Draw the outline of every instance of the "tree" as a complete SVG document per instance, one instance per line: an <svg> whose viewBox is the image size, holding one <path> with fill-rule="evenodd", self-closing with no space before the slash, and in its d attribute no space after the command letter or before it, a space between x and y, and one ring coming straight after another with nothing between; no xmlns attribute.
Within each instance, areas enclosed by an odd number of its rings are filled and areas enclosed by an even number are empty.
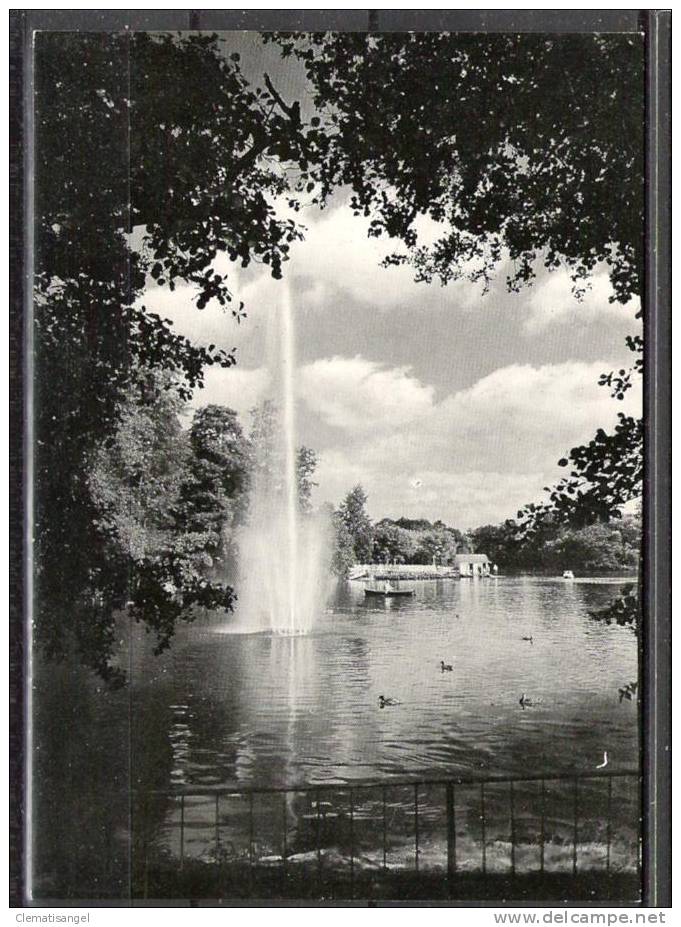
<svg viewBox="0 0 681 927"><path fill-rule="evenodd" d="M533 278L535 261L541 258L547 267L566 266L579 287L598 262L608 262L616 298L622 302L640 293L643 261L643 46L641 36L420 33L326 33L308 34L280 33L274 37L285 55L293 53L304 63L317 109L323 117L327 137L312 173L319 186L318 201L325 202L337 186L350 186L354 211L372 217L371 234L401 240L409 251L389 261L413 262L421 279L486 278L507 252L513 264L508 283L514 288ZM421 247L415 225L418 215L427 215L441 226L441 235L432 247Z"/></svg>
<svg viewBox="0 0 681 927"><path fill-rule="evenodd" d="M201 536L201 544L209 559L208 566L217 568L222 564L224 574L225 561L233 556L234 531L246 510L250 460L250 448L234 410L216 405L209 405L199 409L194 415L189 433L189 444L191 451L187 476L178 508L178 518L186 533Z"/></svg>
<svg viewBox="0 0 681 927"><path fill-rule="evenodd" d="M296 472L298 488L298 502L301 513L308 514L312 511L312 504L311 499L313 488L318 485L312 478L317 467L318 463L318 456L314 450L305 446L301 446L297 451L296 468Z"/></svg>
<svg viewBox="0 0 681 927"><path fill-rule="evenodd" d="M515 523L510 520L506 521L499 525L485 525L470 531L470 537L472 552L486 554L492 563L496 564L501 570L518 568L520 556L519 545L515 529Z"/></svg>
<svg viewBox="0 0 681 927"><path fill-rule="evenodd" d="M83 600L74 611L75 625L70 628L84 660L104 677L120 684L124 674L109 664L113 651L114 620L110 603L117 598L128 601L132 616L145 622L157 635L157 653L169 646L178 617L192 618L194 607L231 608L232 588L206 580L207 567L211 564L211 533L205 530L187 533L186 522L177 514L183 512L182 498L191 475L192 450L186 434L182 430L178 415L185 405L170 381L159 381L156 391L130 389L113 435L97 449L88 478L88 488L96 518L93 528L100 542L99 559L90 558L90 569L96 565L99 573L93 575L89 601Z"/></svg>
<svg viewBox="0 0 681 927"><path fill-rule="evenodd" d="M357 484L347 495L339 508L339 516L346 528L352 541L355 561L361 563L371 563L372 551L372 540L373 536L371 521L366 511L367 494L361 485Z"/></svg>
<svg viewBox="0 0 681 927"><path fill-rule="evenodd" d="M324 204L338 186L349 186L354 212L371 218L370 234L399 241L404 250L387 256L385 264L412 263L418 280L447 282L462 277L486 281L504 259L512 268L507 279L511 290L533 281L538 261L550 270L566 266L579 297L595 267L603 262L609 269L614 299L622 303L640 296L643 267L643 146L644 62L640 35L466 35L446 33L324 34L281 33L274 36L284 55L295 54L303 63L327 135L311 172L317 187L317 201ZM571 517L577 499L581 520L619 514L621 503L641 494L641 422L623 417L614 435L598 434L595 441L570 453L575 468L570 480L557 486L549 506L559 517ZM637 356L631 370L604 374L601 380L620 399L641 367L641 338L632 335L627 342ZM426 215L442 230L434 245L419 242L417 220Z"/></svg>
<svg viewBox="0 0 681 927"><path fill-rule="evenodd" d="M402 527L388 519L384 519L374 526L373 533L372 562L377 563L413 563L417 544L415 533Z"/></svg>
<svg viewBox="0 0 681 927"><path fill-rule="evenodd" d="M451 564L454 560L458 547L457 543L452 534L446 530L433 528L419 533L417 537L417 546L414 557L414 563L429 564L435 562L440 565Z"/></svg>
<svg viewBox="0 0 681 927"><path fill-rule="evenodd" d="M401 528L410 531L421 531L429 529L432 527L431 522L426 519L410 519L405 517L401 517L393 522L394 524Z"/></svg>
<svg viewBox="0 0 681 927"><path fill-rule="evenodd" d="M235 361L230 352L196 346L174 332L170 323L145 309L141 297L149 281L173 290L180 281L196 286L198 310L212 298L242 319L244 307L235 305L226 280L211 267L218 252L243 265L262 260L278 279L290 246L302 234L294 221L277 216L273 201L287 190L288 180L277 164L302 156L305 134L294 114L262 91L251 89L241 73L237 55L223 56L217 37L44 32L35 37L35 105L36 143L35 198L35 566L36 640L51 657L63 656L73 638L85 662L105 675L113 644L110 616L128 600L128 584L117 579L139 564L117 565L89 486L90 467L103 442L114 440L130 388L153 389L154 372L169 371L183 400L202 384L203 368L214 363L227 367ZM262 161L265 152L278 163ZM142 616L150 614L146 597Z"/></svg>
<svg viewBox="0 0 681 927"><path fill-rule="evenodd" d="M351 568L355 562L354 550L351 536L339 512L329 503L324 503L321 507L320 514L326 519L331 531L330 572L341 580L347 577Z"/></svg>
<svg viewBox="0 0 681 927"><path fill-rule="evenodd" d="M182 485L186 478L190 451L178 417L184 404L176 392L161 390L152 403L131 388L128 393L113 437L98 448L88 479L90 493L100 516L100 524L113 534L121 548L134 560L139 560L167 544L174 524L173 511L177 504Z"/></svg>
<svg viewBox="0 0 681 927"><path fill-rule="evenodd" d="M532 570L545 570L558 573L567 568L584 573L629 571L636 568L639 556L641 535L639 519L629 516L613 524L600 523L578 528L570 527L557 519L541 521L534 533L519 535L517 524L512 520L506 520L502 525L482 525L469 534L475 552L486 553L503 571Z"/></svg>
<svg viewBox="0 0 681 927"><path fill-rule="evenodd" d="M636 566L638 559L638 549L626 547L620 532L605 524L598 524L579 529L562 528L555 539L544 544L542 551L544 566L559 569L567 562L572 568L584 572L610 572Z"/></svg>

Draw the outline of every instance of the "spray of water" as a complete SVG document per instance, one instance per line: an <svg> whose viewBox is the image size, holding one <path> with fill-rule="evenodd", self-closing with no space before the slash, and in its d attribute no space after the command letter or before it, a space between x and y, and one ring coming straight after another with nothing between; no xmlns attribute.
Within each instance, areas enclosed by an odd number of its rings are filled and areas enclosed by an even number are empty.
<svg viewBox="0 0 681 927"><path fill-rule="evenodd" d="M271 420L264 436L254 447L255 463L249 508L249 519L239 538L239 598L236 610L237 625L241 630L274 632L292 635L309 633L323 606L328 587L329 527L321 517L300 511L298 481L295 385L295 335L293 314L288 284L282 284L283 298L279 311L279 325L269 328L279 336L270 339L269 354L270 379L275 396Z"/></svg>

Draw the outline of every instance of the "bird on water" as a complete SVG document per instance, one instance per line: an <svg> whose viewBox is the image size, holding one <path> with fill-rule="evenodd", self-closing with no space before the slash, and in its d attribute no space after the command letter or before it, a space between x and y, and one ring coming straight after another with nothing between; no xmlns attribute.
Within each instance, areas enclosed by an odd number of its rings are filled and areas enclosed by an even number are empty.
<svg viewBox="0 0 681 927"><path fill-rule="evenodd" d="M382 695L379 695L379 708L383 708L389 706L393 706L399 704L394 698L386 697Z"/></svg>

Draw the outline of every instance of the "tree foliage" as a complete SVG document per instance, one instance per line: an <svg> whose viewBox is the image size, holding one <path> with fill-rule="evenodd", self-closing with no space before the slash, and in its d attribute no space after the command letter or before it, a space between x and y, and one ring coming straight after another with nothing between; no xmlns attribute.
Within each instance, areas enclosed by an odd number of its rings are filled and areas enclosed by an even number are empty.
<svg viewBox="0 0 681 927"><path fill-rule="evenodd" d="M397 241L402 249L386 256L386 264L413 264L417 280L446 282L463 277L487 282L496 267L506 268L508 286L515 291L534 279L539 262L551 271L563 265L572 277L575 294L581 296L595 267L607 264L615 300L624 303L641 296L643 268L644 57L641 36L413 33L278 34L269 38L303 62L327 138L313 169L318 201L324 205L337 187L350 187L354 213L371 218L369 234ZM546 514L580 524L620 515L621 505L641 492L642 422L623 416L612 436L599 431L594 440L569 452L573 473L552 490L548 504L528 507L521 517L531 525ZM642 366L642 339L634 334L626 341L637 356L631 369L603 374L601 381L620 400ZM418 236L425 217L435 229L435 242L425 242Z"/></svg>
<svg viewBox="0 0 681 927"><path fill-rule="evenodd" d="M579 289L599 261L608 263L615 296L622 303L640 292L643 264L643 57L641 36L418 33L322 33L310 34L280 33L274 37L285 55L294 53L303 63L327 134L321 158L313 167L322 203L340 186L350 186L354 211L371 218L371 234L401 240L409 250L391 261L413 262L421 279L446 282L462 275L484 279L502 259L510 258L509 284L513 289L534 278L537 258L549 268L566 265ZM432 246L419 243L417 217L428 216L442 230Z"/></svg>
<svg viewBox="0 0 681 927"><path fill-rule="evenodd" d="M268 399L251 410L251 428L249 438L249 471L248 478L250 489L261 479L283 494L285 490L285 475L286 471L285 458L286 450L283 443L281 423L281 410L273 400ZM312 510L312 493L317 484L313 479L318 463L318 455L314 449L301 445L295 451L295 465L299 511L308 515Z"/></svg>
<svg viewBox="0 0 681 927"><path fill-rule="evenodd" d="M343 523L351 539L354 553L355 562L362 563L371 563L372 552L373 534L371 521L366 510L367 495L362 486L358 483L346 496L338 510L340 519Z"/></svg>
<svg viewBox="0 0 681 927"><path fill-rule="evenodd" d="M234 558L234 531L242 519L247 503L250 460L250 448L236 413L231 409L213 404L200 408L194 415L189 432L189 444L192 451L187 474L177 509L179 519L189 545L193 536L206 558L206 567L223 574Z"/></svg>
<svg viewBox="0 0 681 927"><path fill-rule="evenodd" d="M447 526L441 521L431 522L425 519L410 519L402 517L396 520L386 518L375 524L373 532L373 563L394 562L400 564L432 564L434 559L440 565L452 564L463 540L463 535L458 530Z"/></svg>
<svg viewBox="0 0 681 927"><path fill-rule="evenodd" d="M296 459L296 473L298 492L298 502L300 510L303 514L309 514L312 509L312 494L314 487L318 485L313 479L318 463L318 455L314 450L303 445L298 448Z"/></svg>
<svg viewBox="0 0 681 927"><path fill-rule="evenodd" d="M194 285L199 310L212 298L241 318L244 307L235 305L227 283L211 266L218 252L244 267L254 260L268 264L276 278L300 229L288 218L278 218L273 203L289 184L280 164L301 155L299 122L262 92L250 88L240 71L238 56L225 57L216 36L45 32L36 35L35 104L36 141L35 202L35 562L36 638L50 655L59 657L74 637L85 662L105 674L113 644L112 613L129 599L131 584L120 577L134 571L133 594L140 597L140 617L152 619L158 595L144 591L143 574L157 587L154 567L131 560L124 546L113 553L89 485L89 472L99 447L114 438L131 387L153 389L156 371L170 372L183 400L202 384L206 365L231 366L235 357L228 351L194 345L173 330L171 323L144 308L142 296L148 282L173 289L181 282ZM276 160L268 165L261 157L266 153Z"/></svg>
<svg viewBox="0 0 681 927"><path fill-rule="evenodd" d="M232 603L232 588L207 578L221 531L212 524L187 524L187 486L194 486L196 467L203 463L187 433L182 430L178 415L185 405L175 389L160 382L155 392L130 388L112 436L100 444L88 476L88 491L96 518L93 527L101 546L101 562L90 559L91 568L96 562L100 572L91 574L82 607L72 612L74 620L83 616L84 628L75 636L86 662L106 678L122 682L122 672L112 666L114 624L112 610L113 601L127 602L131 615L156 633L158 652L169 646L178 617L192 618L195 607L229 609ZM90 640L82 635L94 623L97 634L96 647L81 649Z"/></svg>
<svg viewBox="0 0 681 927"><path fill-rule="evenodd" d="M486 554L503 571L541 570L559 573L566 569L581 573L605 573L637 570L641 541L641 527L639 518L627 516L615 523L598 523L581 527L572 527L563 523L558 519L541 521L533 533L520 533L516 522L508 520L499 525L484 525L472 531L470 537L474 551Z"/></svg>

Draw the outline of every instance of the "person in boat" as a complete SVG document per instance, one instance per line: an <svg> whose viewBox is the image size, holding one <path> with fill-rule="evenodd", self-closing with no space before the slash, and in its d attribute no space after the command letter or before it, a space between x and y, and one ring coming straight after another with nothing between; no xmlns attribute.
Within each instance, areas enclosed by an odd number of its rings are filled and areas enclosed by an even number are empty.
<svg viewBox="0 0 681 927"><path fill-rule="evenodd" d="M383 593L387 593L392 591L392 586L390 582L389 581L385 581L383 587Z"/></svg>

